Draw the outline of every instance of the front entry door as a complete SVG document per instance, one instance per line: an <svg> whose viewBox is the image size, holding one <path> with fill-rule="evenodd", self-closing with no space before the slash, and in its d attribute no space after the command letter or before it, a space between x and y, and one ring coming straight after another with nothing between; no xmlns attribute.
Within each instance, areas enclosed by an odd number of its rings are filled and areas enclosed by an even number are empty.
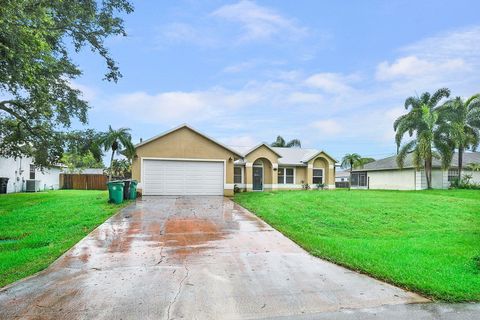
<svg viewBox="0 0 480 320"><path fill-rule="evenodd" d="M254 165L253 170L253 190L258 191L262 191L263 189L263 167L255 167Z"/></svg>

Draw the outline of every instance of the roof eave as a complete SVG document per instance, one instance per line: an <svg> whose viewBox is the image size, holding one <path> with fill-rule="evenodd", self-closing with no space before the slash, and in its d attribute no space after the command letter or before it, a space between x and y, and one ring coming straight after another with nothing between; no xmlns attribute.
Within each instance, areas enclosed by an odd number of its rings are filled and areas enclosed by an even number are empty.
<svg viewBox="0 0 480 320"><path fill-rule="evenodd" d="M176 127L153 137L137 144L133 147L137 148L160 138L178 130L182 128L187 128L193 131L203 137L211 141L227 150L231 152L239 158L243 158L243 156L236 151L228 147L216 140L208 136L196 129L187 124L183 124L181 125Z"/></svg>
<svg viewBox="0 0 480 320"><path fill-rule="evenodd" d="M338 163L338 160L337 160L331 156L323 150L320 150L320 151L316 153L307 159L306 160L302 160L302 162L308 162L312 160L312 159L316 157L320 154L323 153L330 158L336 163Z"/></svg>
<svg viewBox="0 0 480 320"><path fill-rule="evenodd" d="M271 147L268 144L264 143L260 143L246 152L243 157L245 157L250 154L254 151L263 146L265 146L266 147L280 158L283 157Z"/></svg>

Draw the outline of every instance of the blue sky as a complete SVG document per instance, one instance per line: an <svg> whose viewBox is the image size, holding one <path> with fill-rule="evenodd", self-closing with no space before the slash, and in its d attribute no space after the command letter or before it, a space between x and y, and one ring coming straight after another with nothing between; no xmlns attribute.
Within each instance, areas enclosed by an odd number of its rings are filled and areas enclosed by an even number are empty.
<svg viewBox="0 0 480 320"><path fill-rule="evenodd" d="M145 139L183 123L188 123L209 135L231 146L250 146L262 142L272 142L279 134L287 139L299 138L304 146L322 149L338 158L351 151L378 159L395 153L392 124L394 119L404 112L403 104L406 97L447 86L455 96L467 96L480 91L480 21L478 17L480 3L473 1L216 1L135 1L135 13L124 17L128 37L109 39L107 43L123 74L123 78L116 84L101 81L105 67L101 59L85 50L75 57L85 74L74 82L92 106L88 126L104 131L109 126L131 128L135 143L141 137Z"/></svg>

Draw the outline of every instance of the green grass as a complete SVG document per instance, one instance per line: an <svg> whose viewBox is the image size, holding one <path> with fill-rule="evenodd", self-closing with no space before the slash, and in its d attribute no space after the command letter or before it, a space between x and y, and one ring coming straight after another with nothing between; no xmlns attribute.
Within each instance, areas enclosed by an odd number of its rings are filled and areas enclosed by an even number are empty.
<svg viewBox="0 0 480 320"><path fill-rule="evenodd" d="M468 190L396 191L375 191L369 190L359 191L338 190L336 191L285 191L266 193L243 193L235 195L235 201L253 212L314 255L371 275L375 277L435 299L449 301L480 301L480 191Z"/></svg>
<svg viewBox="0 0 480 320"><path fill-rule="evenodd" d="M23 193L0 195L0 287L1 287L42 270L91 231L123 206L107 204L108 195L106 191L61 190L37 193Z"/></svg>

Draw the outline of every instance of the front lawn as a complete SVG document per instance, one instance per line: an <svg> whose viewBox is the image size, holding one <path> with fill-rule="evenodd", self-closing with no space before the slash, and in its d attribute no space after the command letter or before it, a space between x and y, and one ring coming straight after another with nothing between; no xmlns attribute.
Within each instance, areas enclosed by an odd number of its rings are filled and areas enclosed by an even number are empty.
<svg viewBox="0 0 480 320"><path fill-rule="evenodd" d="M375 277L436 299L451 301L480 301L480 191L469 190L407 191L338 190L334 191L283 191L267 193L243 193L235 195L235 201L253 212L314 255L371 275Z"/></svg>
<svg viewBox="0 0 480 320"><path fill-rule="evenodd" d="M103 222L121 207L107 203L108 195L106 191L61 190L37 193L24 193L0 195L0 287L30 275L45 268L97 226Z"/></svg>

